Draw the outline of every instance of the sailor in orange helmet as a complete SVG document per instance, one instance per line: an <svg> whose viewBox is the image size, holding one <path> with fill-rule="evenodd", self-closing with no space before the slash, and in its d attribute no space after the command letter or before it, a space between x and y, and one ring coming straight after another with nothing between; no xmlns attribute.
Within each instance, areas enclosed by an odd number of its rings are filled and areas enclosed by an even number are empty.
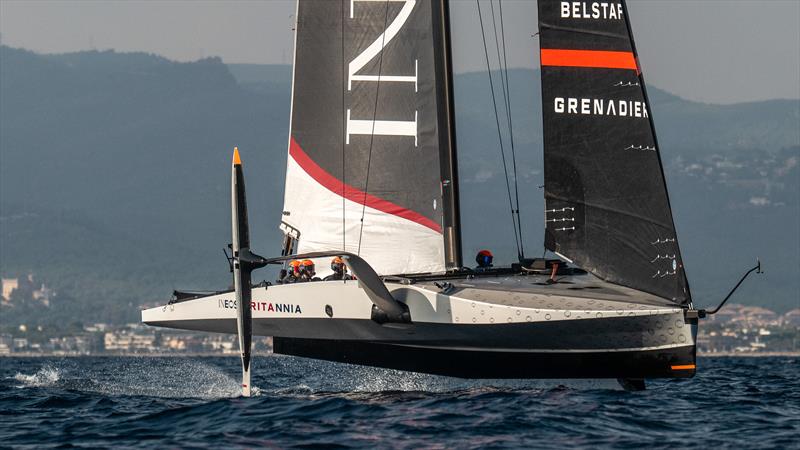
<svg viewBox="0 0 800 450"><path fill-rule="evenodd" d="M301 262L300 268L300 281L321 281L317 276L316 278L315 266L314 262L310 259L306 259Z"/></svg>
<svg viewBox="0 0 800 450"><path fill-rule="evenodd" d="M491 268L492 266L493 257L492 253L488 250L484 249L479 251L476 257L477 269L480 270L486 270Z"/></svg>
<svg viewBox="0 0 800 450"><path fill-rule="evenodd" d="M282 279L282 283L293 283L299 281L300 275L300 270L301 262L298 260L293 260L288 263L287 273Z"/></svg>
<svg viewBox="0 0 800 450"><path fill-rule="evenodd" d="M347 273L347 269L342 258L337 256L332 259L331 264L331 269L333 272L333 274L326 276L322 281L339 280L350 280L353 278Z"/></svg>

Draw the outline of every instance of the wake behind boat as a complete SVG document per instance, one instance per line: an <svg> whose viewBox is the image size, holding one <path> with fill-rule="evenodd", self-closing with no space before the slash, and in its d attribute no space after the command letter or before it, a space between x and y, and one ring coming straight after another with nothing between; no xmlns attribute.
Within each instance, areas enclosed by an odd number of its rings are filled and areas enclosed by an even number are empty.
<svg viewBox="0 0 800 450"><path fill-rule="evenodd" d="M601 3L539 0L539 28L544 144L545 248L562 259L528 259L522 251L518 201L508 192L520 260L509 268L465 269L462 257L448 2L444 0L330 1L298 1L291 118L284 205L280 226L285 235L281 257L265 258L250 252L242 161L235 151L232 175L232 253L233 290L207 294L183 294L168 304L143 311L142 321L153 326L239 334L242 356L244 392L248 393L251 334L273 336L275 353L468 378L617 378L628 388L643 389L645 377L690 377L695 373L697 323L704 312L694 308L679 248L649 104L624 2ZM339 256L355 279L251 285L251 272L263 266L308 258L322 265Z"/></svg>

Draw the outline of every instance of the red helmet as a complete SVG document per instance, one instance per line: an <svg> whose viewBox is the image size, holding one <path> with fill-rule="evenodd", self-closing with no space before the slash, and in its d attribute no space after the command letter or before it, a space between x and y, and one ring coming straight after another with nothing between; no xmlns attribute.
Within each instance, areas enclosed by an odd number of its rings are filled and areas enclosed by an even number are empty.
<svg viewBox="0 0 800 450"><path fill-rule="evenodd" d="M491 267L493 259L493 254L488 250L484 249L479 251L476 257L476 262L479 267Z"/></svg>

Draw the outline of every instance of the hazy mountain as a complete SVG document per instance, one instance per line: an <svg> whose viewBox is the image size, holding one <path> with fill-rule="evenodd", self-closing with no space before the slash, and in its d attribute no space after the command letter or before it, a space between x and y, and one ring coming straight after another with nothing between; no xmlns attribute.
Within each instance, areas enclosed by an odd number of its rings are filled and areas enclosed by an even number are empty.
<svg viewBox="0 0 800 450"><path fill-rule="evenodd" d="M275 248L276 226L263 227L273 221L282 189L283 163L271 164L270 160L284 158L289 90L255 94L242 88L218 58L186 64L174 63L152 55L91 52L46 57L5 47L0 50L0 202L2 206L1 263L4 276L34 272L37 277L92 303L133 305L125 309L128 320L135 320L138 304L168 297L172 287L225 288L230 280L221 249L230 240L229 195L229 165L233 145L241 147L249 172L250 201L265 204L270 208L251 208L255 239L259 248ZM274 176L258 174L270 168Z"/></svg>
<svg viewBox="0 0 800 450"><path fill-rule="evenodd" d="M41 55L2 46L0 55L0 270L5 277L30 272L75 299L75 313L85 320L136 320L137 305L167 298L172 288L220 288L231 281L220 249L229 241L229 163L233 145L240 147L246 170L254 246L264 254L276 254L281 242L277 227L282 203L292 68L285 66L225 65L216 58L181 64L152 55L87 52L63 55ZM651 87L651 99L683 250L697 304L706 305L718 301L757 255L765 260L767 275L748 284L737 300L783 310L795 306L800 295L799 191L800 187L800 100L781 100L726 106L692 103ZM457 124L466 256L481 247L490 247L510 261L513 245L506 193L486 72L456 76ZM526 250L531 256L542 252L541 129L538 76L534 71L516 70L509 73Z"/></svg>

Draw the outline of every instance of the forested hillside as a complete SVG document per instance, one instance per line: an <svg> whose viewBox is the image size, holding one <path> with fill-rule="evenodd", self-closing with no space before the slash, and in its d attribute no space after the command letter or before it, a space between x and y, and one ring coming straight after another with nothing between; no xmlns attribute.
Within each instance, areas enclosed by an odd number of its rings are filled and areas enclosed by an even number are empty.
<svg viewBox="0 0 800 450"><path fill-rule="evenodd" d="M65 314L84 321L136 321L139 305L165 299L173 288L221 288L231 281L220 249L229 241L229 163L233 146L239 146L245 165L254 247L263 254L276 254L281 243L277 226L282 205L292 68L285 66L227 66L217 58L179 64L154 55L96 52L48 56L2 46L0 50L0 271L3 277L33 274L63 294L71 306L35 312L41 320L65 320ZM800 188L800 100L781 100L726 106L692 103L651 87L652 104L683 252L697 304L706 305L718 301L758 255L765 261L766 275L747 284L736 301L785 310L795 307L800 296L800 252L798 192ZM511 261L513 244L505 187L486 72L456 75L456 102L465 254L469 256L480 247L492 248L501 260ZM530 256L542 253L541 107L537 72L515 69L510 74L516 152L518 156L526 251ZM32 311L2 309L3 320Z"/></svg>

